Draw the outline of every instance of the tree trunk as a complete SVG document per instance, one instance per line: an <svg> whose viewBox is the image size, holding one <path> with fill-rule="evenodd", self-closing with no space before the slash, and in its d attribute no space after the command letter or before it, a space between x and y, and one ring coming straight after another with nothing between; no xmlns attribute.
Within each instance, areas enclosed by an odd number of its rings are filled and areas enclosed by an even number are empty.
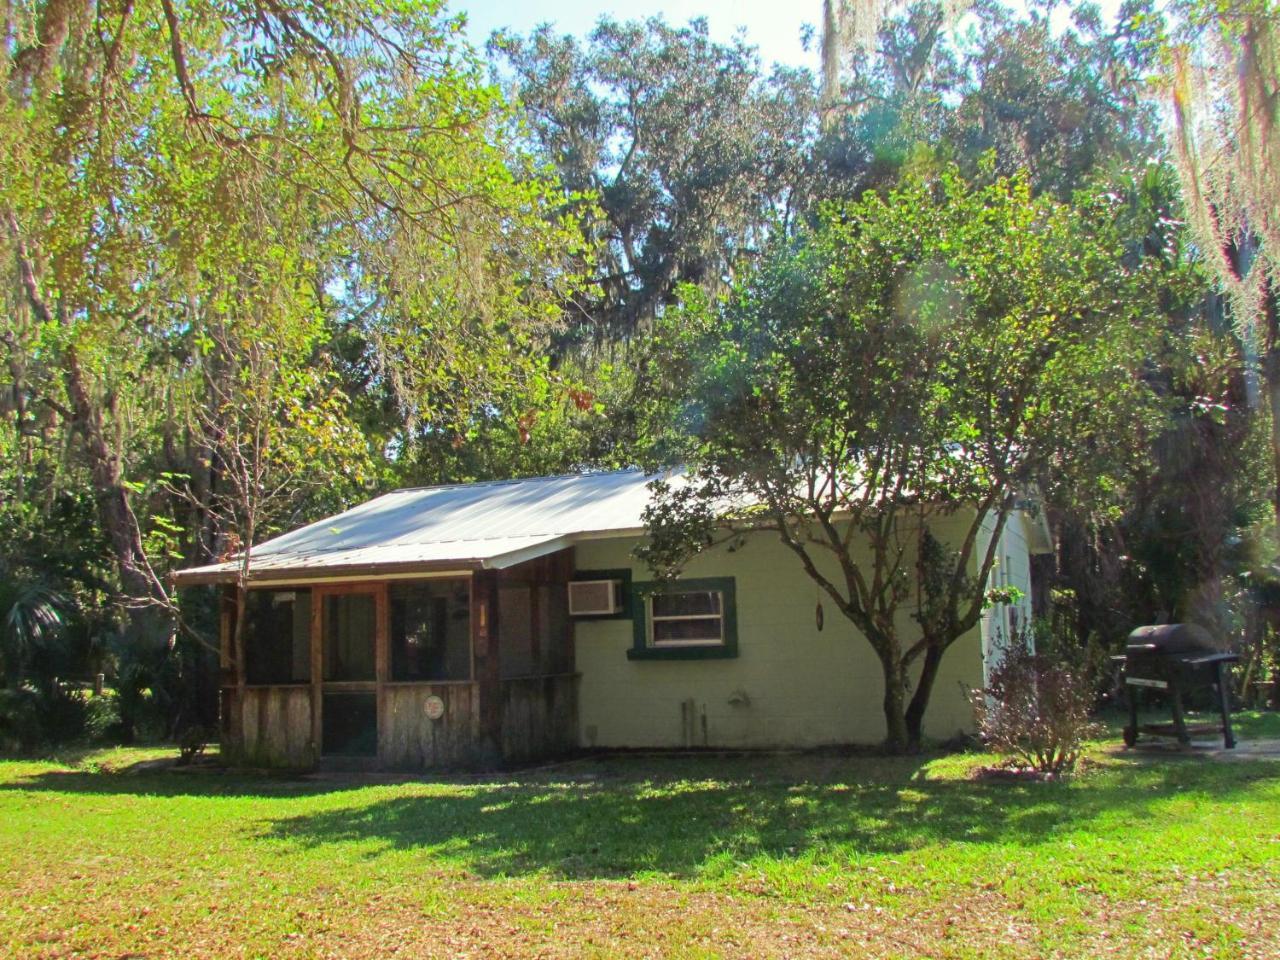
<svg viewBox="0 0 1280 960"><path fill-rule="evenodd" d="M168 605L167 593L152 571L146 557L139 525L131 507L118 460L107 443L101 409L92 401L74 346L69 346L64 359L64 379L75 417L74 425L84 441L101 522L112 546L122 590L133 599Z"/></svg>
<svg viewBox="0 0 1280 960"><path fill-rule="evenodd" d="M945 648L939 643L931 642L926 649L920 678L905 714L905 721L910 749L917 750L923 745L923 721Z"/></svg>
<svg viewBox="0 0 1280 960"><path fill-rule="evenodd" d="M236 615L233 626L231 641L231 651L232 663L235 670L238 702L243 703L247 684L247 662L245 647L245 638L247 626L247 600L249 592L253 538L256 534L256 519L251 511L245 521L236 585Z"/></svg>
<svg viewBox="0 0 1280 960"><path fill-rule="evenodd" d="M169 599L163 584L157 579L146 557L140 528L130 505L119 462L107 442L102 409L93 399L75 345L66 347L62 360L62 375L71 406L72 426L83 439L101 522L112 546L123 592L133 599L166 607ZM36 317L46 325L62 321L62 311L52 309L41 293L36 268L14 212L6 209L4 218L15 244L20 281L28 302ZM130 610L130 618L137 627L139 619L151 619L150 611L135 609Z"/></svg>
<svg viewBox="0 0 1280 960"><path fill-rule="evenodd" d="M912 747L906 716L906 689L905 678L900 659L890 654L881 654L881 661L884 680L883 708L886 726L884 745L885 752L894 755L900 755L911 751Z"/></svg>
<svg viewBox="0 0 1280 960"><path fill-rule="evenodd" d="M1262 365L1263 377L1271 421L1270 435L1273 472L1272 500L1275 520L1275 533L1280 548L1280 301L1274 285L1268 282L1263 301L1263 354Z"/></svg>

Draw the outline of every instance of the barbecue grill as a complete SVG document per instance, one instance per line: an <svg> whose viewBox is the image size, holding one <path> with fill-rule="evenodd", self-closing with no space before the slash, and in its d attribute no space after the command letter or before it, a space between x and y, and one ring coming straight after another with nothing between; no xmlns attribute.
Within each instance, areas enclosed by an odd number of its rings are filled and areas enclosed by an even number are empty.
<svg viewBox="0 0 1280 960"><path fill-rule="evenodd" d="M1124 731L1125 745L1134 746L1140 733L1175 737L1182 745L1189 745L1191 734L1221 733L1227 749L1235 746L1230 720L1230 670L1239 655L1218 649L1207 631L1193 624L1168 624L1139 627L1129 635L1125 654L1112 659L1122 665L1129 706L1129 722ZM1185 721L1182 696L1193 689L1215 688L1221 716L1221 726L1210 724L1188 725ZM1140 688L1162 691L1166 695L1172 710L1173 723L1138 725L1138 693Z"/></svg>

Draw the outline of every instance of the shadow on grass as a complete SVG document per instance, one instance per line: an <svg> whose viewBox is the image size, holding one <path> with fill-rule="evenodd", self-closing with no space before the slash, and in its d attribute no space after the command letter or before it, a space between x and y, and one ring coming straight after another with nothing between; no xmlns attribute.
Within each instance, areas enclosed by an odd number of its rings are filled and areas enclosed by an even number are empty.
<svg viewBox="0 0 1280 960"><path fill-rule="evenodd" d="M49 770L18 777L0 784L0 792L51 792L105 796L136 795L166 797L255 798L304 797L350 790L360 785L353 782L312 780L291 772L252 772L215 767L150 769L144 763L132 766L113 769Z"/></svg>
<svg viewBox="0 0 1280 960"><path fill-rule="evenodd" d="M844 860L860 854L892 854L937 844L976 843L1031 847L1082 830L1116 830L1160 821L1162 802L1191 793L1215 804L1247 800L1260 782L1276 783L1280 772L1265 764L1179 763L1141 766L1122 764L1096 769L1078 780L1061 783L1016 783L937 778L925 758L623 758L576 762L559 768L524 771L489 780L453 779L369 789L358 780L321 781L252 776L241 773L129 775L46 770L0 786L3 791L293 798L298 801L259 821L257 839L303 850L360 846L360 854L374 859L389 850L415 851L483 877L538 874L568 880L619 878L650 872L676 877L712 876L753 858ZM350 793L310 810L308 797L337 792Z"/></svg>
<svg viewBox="0 0 1280 960"><path fill-rule="evenodd" d="M707 779L497 786L477 794L397 797L358 806L279 819L269 825L267 837L313 849L333 844L373 843L372 857L387 849L423 851L460 861L468 870L485 877L542 873L568 880L623 878L650 871L676 877L707 875L753 858L850 857L859 854L892 854L940 843L988 843L1033 846L1084 828L1105 814L1129 823L1151 821L1160 802L1189 790L1210 791L1218 799L1247 794L1253 781L1266 778L1266 771L1208 771L1174 766L1164 770L1110 770L1077 784L1016 784L903 777L826 783Z"/></svg>

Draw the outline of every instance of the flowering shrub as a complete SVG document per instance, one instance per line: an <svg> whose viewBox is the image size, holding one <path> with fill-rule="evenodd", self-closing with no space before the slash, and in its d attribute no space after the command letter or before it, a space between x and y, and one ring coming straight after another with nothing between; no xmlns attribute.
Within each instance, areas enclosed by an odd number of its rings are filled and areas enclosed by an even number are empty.
<svg viewBox="0 0 1280 960"><path fill-rule="evenodd" d="M973 691L972 697L979 733L991 749L1007 757L1017 765L1046 775L1057 776L1074 768L1085 740L1099 732L1100 728L1091 718L1095 691L1086 671L1054 658L1029 652L1023 643L1012 644L1001 663L990 675L988 688Z"/></svg>

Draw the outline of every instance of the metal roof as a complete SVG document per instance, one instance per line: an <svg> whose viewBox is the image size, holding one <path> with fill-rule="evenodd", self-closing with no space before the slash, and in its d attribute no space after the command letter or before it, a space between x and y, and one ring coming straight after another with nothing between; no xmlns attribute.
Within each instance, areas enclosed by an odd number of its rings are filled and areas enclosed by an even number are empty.
<svg viewBox="0 0 1280 960"><path fill-rule="evenodd" d="M257 581L307 579L363 573L426 572L436 570L500 569L567 547L577 539L594 535L639 533L643 526L642 514L651 497L646 485L654 477L636 470L407 489L388 493L345 512L272 539L252 548L251 579ZM238 563L233 561L178 571L174 579L181 584L228 582L236 578Z"/></svg>

